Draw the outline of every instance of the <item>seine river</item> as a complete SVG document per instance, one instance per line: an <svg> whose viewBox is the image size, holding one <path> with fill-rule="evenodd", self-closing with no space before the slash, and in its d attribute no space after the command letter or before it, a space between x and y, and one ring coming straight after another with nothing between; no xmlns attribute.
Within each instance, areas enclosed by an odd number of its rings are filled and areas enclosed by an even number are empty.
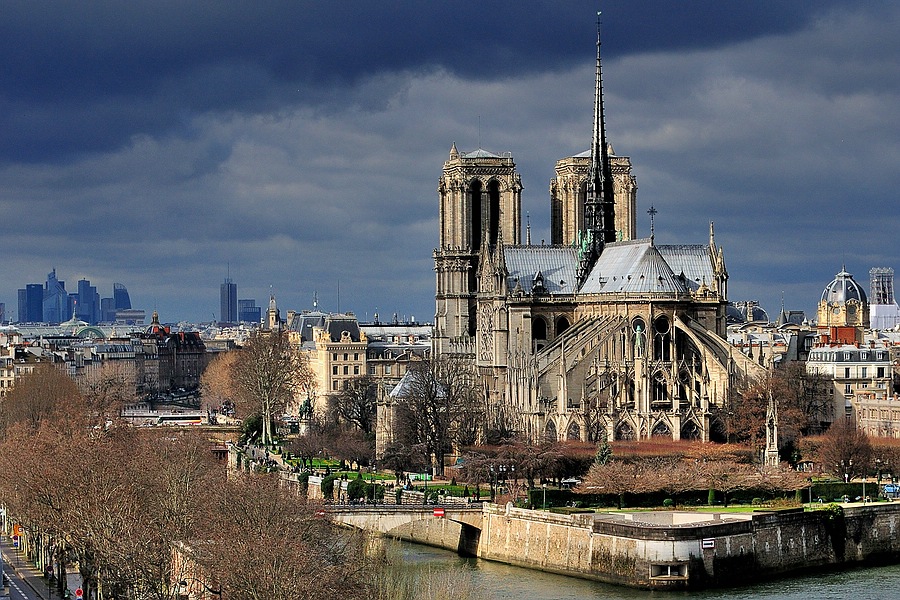
<svg viewBox="0 0 900 600"><path fill-rule="evenodd" d="M782 579L749 587L678 593L635 590L569 577L564 577L477 559L464 559L451 552L413 544L401 544L403 559L408 564L426 565L436 569L461 567L470 573L479 590L479 596L487 600L568 600L661 599L745 600L884 600L900 598L900 566L868 568Z"/></svg>

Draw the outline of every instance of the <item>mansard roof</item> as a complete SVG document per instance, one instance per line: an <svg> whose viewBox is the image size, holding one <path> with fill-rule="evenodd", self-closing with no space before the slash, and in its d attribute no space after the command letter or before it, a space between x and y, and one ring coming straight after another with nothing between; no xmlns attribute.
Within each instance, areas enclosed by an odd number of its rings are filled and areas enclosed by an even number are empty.
<svg viewBox="0 0 900 600"><path fill-rule="evenodd" d="M657 249L675 274L679 276L684 275L683 283L692 291L696 291L702 283L710 286L715 280L715 275L708 245L694 244L692 245L656 245Z"/></svg>
<svg viewBox="0 0 900 600"><path fill-rule="evenodd" d="M581 289L580 293L647 293L679 295L688 293L688 288L674 272L650 239L643 239L607 244Z"/></svg>
<svg viewBox="0 0 900 600"><path fill-rule="evenodd" d="M508 289L512 295L519 289L526 294L531 294L535 285L535 280L539 273L543 283L543 291L552 295L563 295L574 294L576 290L578 258L576 250L570 246L552 245L529 246L513 245L504 247Z"/></svg>

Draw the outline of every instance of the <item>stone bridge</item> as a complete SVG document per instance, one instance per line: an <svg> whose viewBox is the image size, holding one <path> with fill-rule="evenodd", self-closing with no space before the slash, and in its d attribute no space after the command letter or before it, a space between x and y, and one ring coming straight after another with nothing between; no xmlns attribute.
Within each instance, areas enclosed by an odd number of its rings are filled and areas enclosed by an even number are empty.
<svg viewBox="0 0 900 600"><path fill-rule="evenodd" d="M332 505L324 507L325 514L334 521L343 525L391 537L433 545L457 551L460 555L472 556L476 555L484 519L484 510L480 504L470 506L444 505L413 506L405 505L348 506L344 505Z"/></svg>

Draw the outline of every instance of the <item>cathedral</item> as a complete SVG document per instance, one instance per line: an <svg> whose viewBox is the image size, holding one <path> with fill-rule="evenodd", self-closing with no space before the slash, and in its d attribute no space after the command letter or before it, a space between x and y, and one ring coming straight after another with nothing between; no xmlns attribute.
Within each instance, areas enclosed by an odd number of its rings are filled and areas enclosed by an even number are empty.
<svg viewBox="0 0 900 600"><path fill-rule="evenodd" d="M512 428L531 439L578 440L667 438L709 440L723 437L720 414L741 382L761 375L762 368L726 341L727 272L722 248L716 244L712 223L706 244L660 245L654 239L651 208L651 237L636 240L637 186L629 158L615 155L605 136L599 29L591 147L587 152L559 160L550 187L551 245L532 245L529 224L522 244L521 183L512 155L484 151L460 152L453 143L439 182L440 245L435 251L436 305L433 345L436 356L455 356L471 364L493 414L503 414Z"/></svg>

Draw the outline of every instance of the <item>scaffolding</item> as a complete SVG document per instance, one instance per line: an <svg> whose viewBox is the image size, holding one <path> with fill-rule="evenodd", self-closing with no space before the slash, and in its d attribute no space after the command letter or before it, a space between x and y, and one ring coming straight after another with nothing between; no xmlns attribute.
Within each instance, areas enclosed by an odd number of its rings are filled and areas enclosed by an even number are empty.
<svg viewBox="0 0 900 600"><path fill-rule="evenodd" d="M893 284L894 278L894 269L889 267L875 267L870 270L870 304L881 305L895 305Z"/></svg>

